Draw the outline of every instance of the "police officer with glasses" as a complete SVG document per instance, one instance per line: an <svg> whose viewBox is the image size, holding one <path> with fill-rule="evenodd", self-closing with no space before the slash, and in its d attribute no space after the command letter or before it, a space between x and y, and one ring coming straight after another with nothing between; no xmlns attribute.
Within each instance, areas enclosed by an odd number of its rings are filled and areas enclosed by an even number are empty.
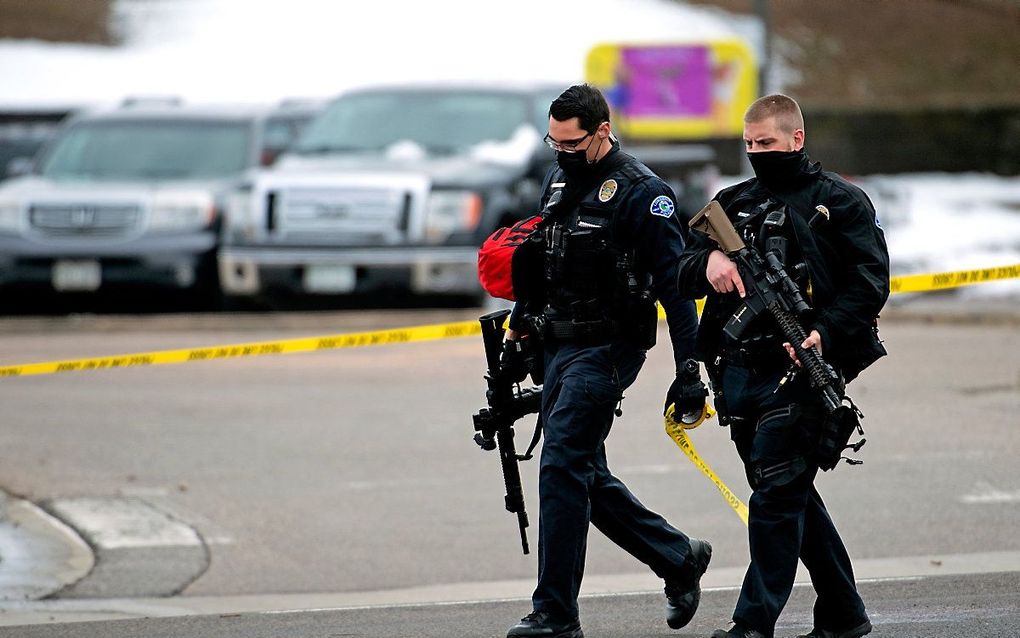
<svg viewBox="0 0 1020 638"><path fill-rule="evenodd" d="M665 308L677 373L665 402L683 413L703 414L707 392L697 373L690 371L697 321L694 304L682 298L676 288L677 266L687 231L678 218L673 191L646 166L622 151L611 129L609 108L603 95L591 85L573 85L550 105L547 142L557 153L557 164L546 177L541 204L544 218L523 251L528 257L514 256L514 286L517 299L504 352L505 366L514 368L514 359L540 341L545 365L541 415L545 435L539 470L538 582L532 597L533 611L508 631L508 638L536 637L582 638L577 603L584 567L589 522L665 581L667 624L676 629L690 623L700 600L699 581L711 558L710 543L690 538L644 506L608 468L605 442L626 388L632 384L656 339L657 321L656 298Z"/></svg>

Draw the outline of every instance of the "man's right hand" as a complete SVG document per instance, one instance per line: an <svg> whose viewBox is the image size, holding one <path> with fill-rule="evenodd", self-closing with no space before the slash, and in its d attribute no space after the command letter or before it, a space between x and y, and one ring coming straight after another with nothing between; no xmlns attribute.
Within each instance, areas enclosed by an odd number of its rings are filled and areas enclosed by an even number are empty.
<svg viewBox="0 0 1020 638"><path fill-rule="evenodd" d="M706 278L716 292L727 293L736 290L742 299L745 295L745 290L737 266L726 254L719 250L714 250L709 254L706 272Z"/></svg>
<svg viewBox="0 0 1020 638"><path fill-rule="evenodd" d="M500 359L500 368L499 373L501 377L508 380L512 383L518 383L524 380L530 370L529 354L529 345L525 339L506 339L503 344L503 349Z"/></svg>

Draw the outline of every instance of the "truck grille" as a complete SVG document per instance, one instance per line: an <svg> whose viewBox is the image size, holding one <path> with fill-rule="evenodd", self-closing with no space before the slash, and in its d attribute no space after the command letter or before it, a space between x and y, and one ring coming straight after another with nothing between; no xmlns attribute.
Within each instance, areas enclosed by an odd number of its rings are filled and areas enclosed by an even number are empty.
<svg viewBox="0 0 1020 638"><path fill-rule="evenodd" d="M140 206L134 205L112 204L85 204L81 205L49 204L38 204L30 207L29 214L30 223L33 229L45 235L57 237L78 237L82 236L109 237L127 234L137 227L141 216Z"/></svg>
<svg viewBox="0 0 1020 638"><path fill-rule="evenodd" d="M400 190L340 188L302 188L269 192L266 197L268 231L289 240L297 240L338 245L381 245L402 243L406 238L412 199L411 194Z"/></svg>

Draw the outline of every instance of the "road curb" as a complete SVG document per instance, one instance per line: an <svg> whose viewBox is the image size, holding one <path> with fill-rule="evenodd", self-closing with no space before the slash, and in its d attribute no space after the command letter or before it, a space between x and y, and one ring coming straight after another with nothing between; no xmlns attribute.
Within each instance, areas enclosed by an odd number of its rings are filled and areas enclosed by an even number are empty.
<svg viewBox="0 0 1020 638"><path fill-rule="evenodd" d="M0 491L0 600L36 600L48 597L80 580L90 573L96 561L89 546L73 529L31 502Z"/></svg>
<svg viewBox="0 0 1020 638"><path fill-rule="evenodd" d="M56 515L85 539L95 554L95 564L88 574L59 591L56 596L62 599L78 598L155 597L176 595L204 573L210 562L208 547L196 529L150 503L137 497L75 497L48 500L42 504L50 512Z"/></svg>

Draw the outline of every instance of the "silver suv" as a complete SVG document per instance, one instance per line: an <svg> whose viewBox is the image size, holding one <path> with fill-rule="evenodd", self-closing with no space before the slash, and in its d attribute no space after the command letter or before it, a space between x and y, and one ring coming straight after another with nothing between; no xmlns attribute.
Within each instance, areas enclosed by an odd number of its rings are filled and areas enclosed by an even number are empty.
<svg viewBox="0 0 1020 638"><path fill-rule="evenodd" d="M37 157L32 173L0 184L0 284L44 284L62 292L87 292L123 283L161 284L215 295L218 291L216 267L224 194L232 189L247 170L265 163L278 149L266 143L280 144L281 130L311 118L311 111L250 108L159 106L138 106L84 114L73 119Z"/></svg>

